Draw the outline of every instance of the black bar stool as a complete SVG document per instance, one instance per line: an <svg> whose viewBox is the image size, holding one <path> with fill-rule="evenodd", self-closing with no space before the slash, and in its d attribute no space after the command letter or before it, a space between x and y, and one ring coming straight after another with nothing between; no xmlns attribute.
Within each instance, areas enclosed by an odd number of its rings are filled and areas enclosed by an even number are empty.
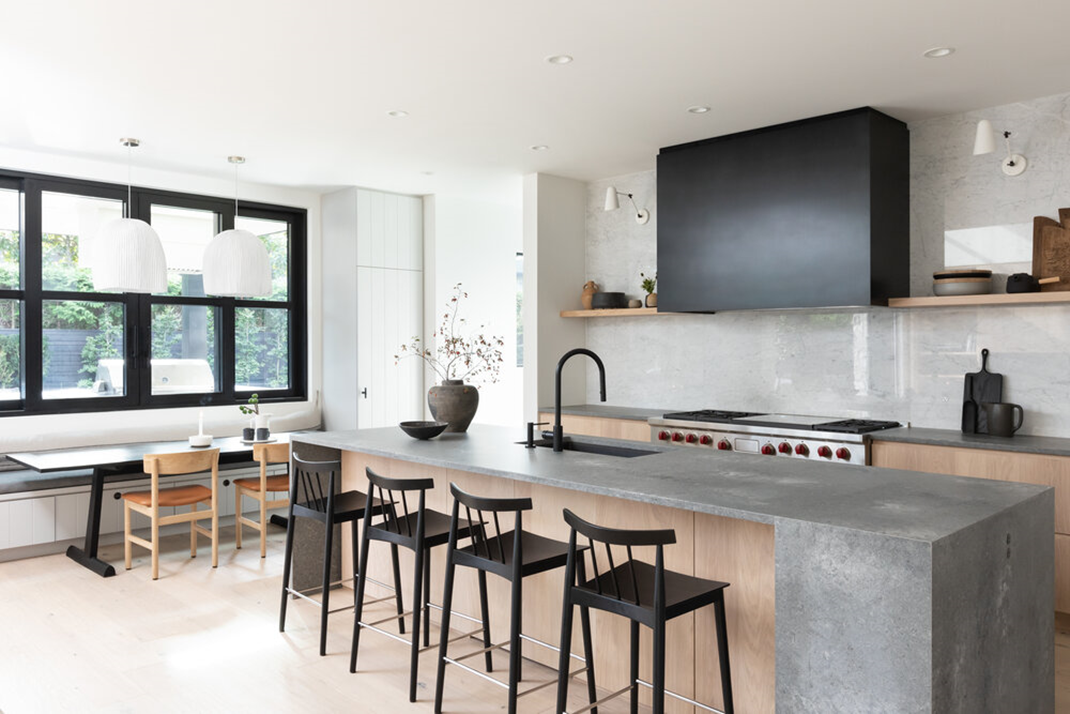
<svg viewBox="0 0 1070 714"><path fill-rule="evenodd" d="M717 639L725 714L733 714L733 706L723 591L729 583L706 580L665 570L663 564L663 546L677 542L673 529L636 531L606 528L589 523L564 508L564 519L571 528L565 579L560 655L562 666L567 663L572 633L573 606L578 605L583 610L594 608L627 617L631 620L630 685L596 702L593 690L589 692L590 704L573 714L591 709L625 692L630 692L632 714L638 711L638 685L650 686L653 692L653 713L663 714L665 694L708 711L719 711L665 689L665 634L667 621L710 604L714 604ZM639 627L641 623L653 629L653 684L649 685L639 680ZM656 546L655 566L635 561L632 556L632 547ZM577 533L587 538L594 576L590 581L585 578L583 548L577 545ZM559 674L556 712L565 712L568 678ZM599 568L595 543L604 544L608 567L603 572ZM611 549L613 545L626 547L626 562L616 566Z"/></svg>
<svg viewBox="0 0 1070 714"><path fill-rule="evenodd" d="M486 498L467 494L451 483L450 488L454 499L448 543L434 712L441 714L446 663L482 677L508 690L508 713L516 714L517 698L553 684L553 680L518 693L518 683L521 677L521 639L553 649L557 648L521 633L522 595L522 578L566 565L569 549L567 544L524 531L522 527L522 512L533 508L531 498ZM483 604L484 648L454 659L448 656L449 632L455 569L459 565L476 569L481 579L481 590L485 590L482 579L488 571L511 582L510 640L492 646L489 641L489 622L487 608ZM480 654L485 654L487 672L491 671L491 652L507 645L510 659L508 684L501 682L463 664L461 660ZM589 615L587 607L581 607L581 622L586 658L574 657L585 662L585 667L569 673L567 653L562 659L566 679L586 671L589 693L593 700L595 689L593 664L590 658L591 642ZM456 547L462 522L459 515L461 505L465 508L467 522L471 524L472 543L464 548ZM503 534L500 524L499 513L514 513L514 529ZM495 536L489 537L486 526L488 521L494 522ZM472 518L472 509L477 512L476 519Z"/></svg>
<svg viewBox="0 0 1070 714"><path fill-rule="evenodd" d="M327 622L329 613L350 609L351 605L331 611L329 607L330 588L345 581L330 582L334 525L349 522L352 526L354 582L357 578L359 547L356 523L369 512L368 496L355 490L335 494L335 488L341 477L341 461L305 461L294 451L292 461L286 542L284 558L279 628L280 633L285 630L288 595L294 595L321 607L320 656L326 655ZM292 560L295 518L310 518L324 524L325 528L322 585L300 591L290 587L290 573ZM400 574L395 546L393 563L396 605L399 619L402 613ZM370 510L377 513L382 511L382 502L373 499ZM316 591L321 591L321 600L317 601L307 595ZM402 620L401 631L405 632Z"/></svg>
<svg viewBox="0 0 1070 714"><path fill-rule="evenodd" d="M378 509L383 518L377 523L373 521L374 501L368 500L360 552L359 573L366 574L371 540L390 543L395 552L398 546L412 550L415 554L411 643L377 626L397 618L401 624L407 612L370 623L362 622L363 607L389 598L364 603L366 578L362 576L357 579L356 606L349 672L356 672L360 633L365 628L411 645L409 699L415 703L418 674L418 655L422 650L419 641L422 628L424 649L429 647L430 584L430 552L433 547L448 544L452 520L445 514L425 508L425 491L434 488L434 479L401 479L384 477L367 468L366 472L370 485L370 494L386 506ZM480 583L481 608L485 619L488 607L485 576L481 572ZM470 524L462 519L457 528L457 538L469 538ZM407 494L419 491L416 511L410 513ZM482 627L485 645L489 646L489 631ZM477 630L460 636L467 637L481 632Z"/></svg>

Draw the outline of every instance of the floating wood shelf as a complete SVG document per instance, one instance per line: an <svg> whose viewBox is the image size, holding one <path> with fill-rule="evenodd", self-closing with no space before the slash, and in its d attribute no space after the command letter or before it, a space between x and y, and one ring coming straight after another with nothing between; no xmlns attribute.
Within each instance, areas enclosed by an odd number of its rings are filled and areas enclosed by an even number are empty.
<svg viewBox="0 0 1070 714"><path fill-rule="evenodd" d="M1070 292L1037 292L1033 293L992 294L961 296L894 298L889 300L889 307L898 308L917 308L940 307L969 306L999 306L1066 303L1070 303Z"/></svg>
<svg viewBox="0 0 1070 714"><path fill-rule="evenodd" d="M602 317L623 317L646 316L671 315L677 313L659 312L657 308L652 308L642 307L640 308L600 309L565 310L560 312L560 317L575 318Z"/></svg>

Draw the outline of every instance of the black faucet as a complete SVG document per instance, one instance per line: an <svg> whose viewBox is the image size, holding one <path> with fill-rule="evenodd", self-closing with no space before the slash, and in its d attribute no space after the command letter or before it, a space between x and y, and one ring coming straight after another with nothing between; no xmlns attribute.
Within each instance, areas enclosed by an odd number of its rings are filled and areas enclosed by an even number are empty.
<svg viewBox="0 0 1070 714"><path fill-rule="evenodd" d="M603 363L599 356L592 351L585 348L576 348L565 353L560 359L557 365L555 377L555 420L553 428L553 452L563 452L563 430L561 424L561 384L562 368L571 357L578 354L583 354L592 358L599 369L600 381L600 401L606 401L606 392L605 371Z"/></svg>

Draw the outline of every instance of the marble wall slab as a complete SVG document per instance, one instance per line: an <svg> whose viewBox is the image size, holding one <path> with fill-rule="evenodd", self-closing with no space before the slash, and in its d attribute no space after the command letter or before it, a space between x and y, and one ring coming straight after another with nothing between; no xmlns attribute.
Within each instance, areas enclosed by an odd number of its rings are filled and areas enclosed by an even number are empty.
<svg viewBox="0 0 1070 714"><path fill-rule="evenodd" d="M608 404L627 406L665 405L681 409L716 407L893 419L920 427L959 428L964 374L979 369L981 348L991 349L990 369L1005 374L1004 399L1024 405L1027 419L1021 433L1070 437L1070 305L1004 308L979 308L746 311L713 315L587 320L586 342L607 364ZM911 124L911 294L930 295L932 271L943 267L943 230L1031 221L1034 215L1056 216L1058 207L1070 206L1070 98L1068 94ZM587 188L586 273L606 290L618 290L640 298L639 273L656 269L656 174L652 171L593 182ZM1014 150L1028 156L1029 168L1021 177L1007 177L1000 171L1000 155L972 156L975 122L982 117L1014 132ZM603 211L604 194L608 185L634 194L637 202L653 214L647 226L638 225L624 203L619 211ZM588 378L588 402L597 401L596 374Z"/></svg>

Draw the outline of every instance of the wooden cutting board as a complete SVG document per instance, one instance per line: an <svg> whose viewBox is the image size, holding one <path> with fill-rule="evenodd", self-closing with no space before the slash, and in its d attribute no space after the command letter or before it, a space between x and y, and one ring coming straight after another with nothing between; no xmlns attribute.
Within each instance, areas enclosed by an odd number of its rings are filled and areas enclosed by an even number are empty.
<svg viewBox="0 0 1070 714"><path fill-rule="evenodd" d="M1058 277L1062 278L1061 282L1040 285L1042 291L1070 291L1070 208L1060 208L1059 213L1060 220L1056 221L1044 216L1034 217L1033 252L1032 274L1037 278Z"/></svg>

